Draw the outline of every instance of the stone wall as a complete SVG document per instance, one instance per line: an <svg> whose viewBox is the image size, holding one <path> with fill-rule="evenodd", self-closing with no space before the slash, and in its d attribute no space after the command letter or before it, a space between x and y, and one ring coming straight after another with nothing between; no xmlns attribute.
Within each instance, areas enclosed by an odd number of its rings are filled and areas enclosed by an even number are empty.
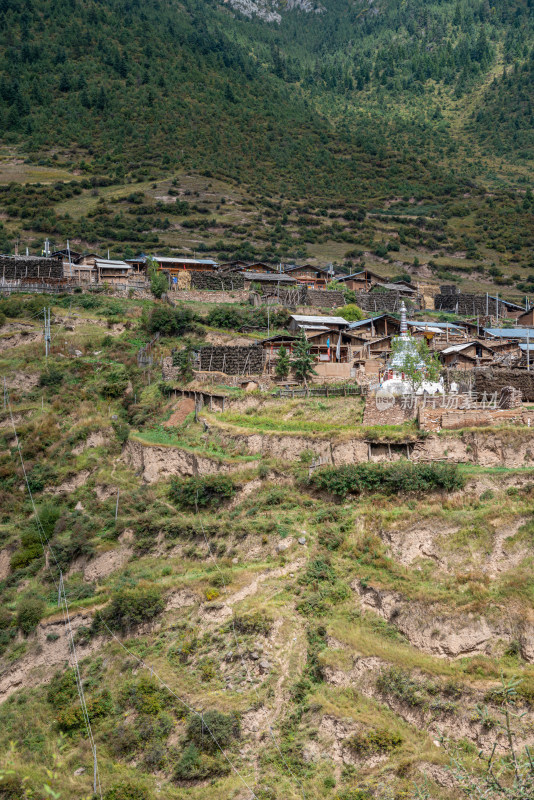
<svg viewBox="0 0 534 800"><path fill-rule="evenodd" d="M260 344L248 346L208 346L200 348L194 367L197 371L219 371L229 375L250 374L260 374L263 370L263 348Z"/></svg>
<svg viewBox="0 0 534 800"><path fill-rule="evenodd" d="M191 289L217 291L227 291L243 289L245 284L244 278L243 274L238 272L220 273L216 271L191 271L191 284L190 282Z"/></svg>
<svg viewBox="0 0 534 800"><path fill-rule="evenodd" d="M420 406L418 413L418 422L422 431L437 431L443 429L451 430L475 427L489 427L505 423L507 424L524 425L524 413L521 407L510 409L485 409L481 408L463 409L454 409L450 410Z"/></svg>
<svg viewBox="0 0 534 800"><path fill-rule="evenodd" d="M500 393L503 388L509 386L521 390L523 400L529 402L534 401L534 371L528 371L524 368L512 368L489 367L487 368L478 368L474 370L474 390L481 396L484 392L488 395L496 392Z"/></svg>
<svg viewBox="0 0 534 800"><path fill-rule="evenodd" d="M64 275L62 261L55 258L50 258L30 256L0 256L0 280L15 280L34 279L38 280L49 279L63 279Z"/></svg>
<svg viewBox="0 0 534 800"><path fill-rule="evenodd" d="M386 291L382 292L356 292L356 303L363 311L370 312L399 312L402 301L404 300L407 310L418 310L424 308L423 297L420 295L408 298L395 291Z"/></svg>
<svg viewBox="0 0 534 800"><path fill-rule="evenodd" d="M362 424L366 426L389 425L401 425L417 416L415 408L409 408L409 404L403 404L399 398L395 398L394 403L382 402L380 397L368 396L365 402L365 406Z"/></svg>
<svg viewBox="0 0 534 800"><path fill-rule="evenodd" d="M486 316L486 310L489 315L495 316L498 309L499 317L507 316L507 312L506 308L502 303L485 295L464 294L456 292L448 291L444 293L443 289L448 289L451 287L441 287L441 294L436 295L434 299L434 306L436 310L440 310L455 313L466 316Z"/></svg>
<svg viewBox="0 0 534 800"><path fill-rule="evenodd" d="M345 298L343 292L336 290L327 290L311 289L305 286L279 287L267 285L262 287L261 296L264 298L272 298L277 297L282 305L292 308L302 307L307 308L311 307L316 308L334 309L345 305Z"/></svg>
<svg viewBox="0 0 534 800"><path fill-rule="evenodd" d="M249 297L249 292L243 289L233 291L185 290L170 291L168 294L169 299L175 303L181 301L188 301L212 303L246 303Z"/></svg>

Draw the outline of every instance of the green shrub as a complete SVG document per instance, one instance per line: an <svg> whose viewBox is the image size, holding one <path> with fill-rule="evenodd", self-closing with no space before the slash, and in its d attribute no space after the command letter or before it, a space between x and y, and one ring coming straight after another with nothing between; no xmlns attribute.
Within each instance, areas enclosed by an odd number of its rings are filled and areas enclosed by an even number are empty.
<svg viewBox="0 0 534 800"><path fill-rule="evenodd" d="M105 380L102 384L100 389L102 396L109 398L117 398L123 395L128 385L128 375L125 366L122 364L117 364L110 368L107 372Z"/></svg>
<svg viewBox="0 0 534 800"><path fill-rule="evenodd" d="M194 332L197 328L196 317L191 310L185 307L175 308L165 305L158 305L153 308L147 323L147 331L152 334L159 333L165 336L180 336L187 332Z"/></svg>
<svg viewBox="0 0 534 800"><path fill-rule="evenodd" d="M21 798L27 797L24 785L20 777L10 771L6 771L2 770L2 774L0 778L0 796L1 800L21 800Z"/></svg>
<svg viewBox="0 0 534 800"><path fill-rule="evenodd" d="M168 703L168 696L166 692L152 676L143 673L139 679L127 682L121 691L120 700L121 704L127 707L133 708L140 713L150 715L158 715L165 707Z"/></svg>
<svg viewBox="0 0 534 800"><path fill-rule="evenodd" d="M112 422L112 426L116 436L120 444L124 445L129 438L129 434L130 428L128 424L119 420Z"/></svg>
<svg viewBox="0 0 534 800"><path fill-rule="evenodd" d="M54 364L50 364L47 369L40 374L39 381L39 386L46 387L57 388L62 383L64 376L62 371Z"/></svg>
<svg viewBox="0 0 534 800"><path fill-rule="evenodd" d="M349 748L360 755L369 755L389 752L396 749L402 745L403 739L401 735L395 732L385 728L381 728L367 732L358 732L347 741Z"/></svg>
<svg viewBox="0 0 534 800"><path fill-rule="evenodd" d="M244 634L251 634L268 635L272 629L273 623L272 617L261 611L257 611L235 616L233 623L236 630Z"/></svg>
<svg viewBox="0 0 534 800"><path fill-rule="evenodd" d="M82 729L86 726L84 713L80 704L77 703L60 710L55 718L61 731L72 731ZM109 690L104 689L100 695L86 699L87 712L91 721L108 716L113 712L113 702Z"/></svg>
<svg viewBox="0 0 534 800"><path fill-rule="evenodd" d="M197 507L204 508L216 505L234 496L236 492L236 487L232 478L225 475L211 475L203 477L181 478L172 478L169 493L170 499L181 509L191 509Z"/></svg>
<svg viewBox="0 0 534 800"><path fill-rule="evenodd" d="M112 630L118 630L126 634L132 627L151 620L157 616L163 611L165 604L158 588L144 588L122 589L113 595L110 602L99 614L95 616L94 623L95 629L99 630L99 623L102 619Z"/></svg>
<svg viewBox="0 0 534 800"><path fill-rule="evenodd" d="M112 788L105 793L104 800L150 800L150 795L146 789L129 781L121 781L113 786Z"/></svg>
<svg viewBox="0 0 534 800"><path fill-rule="evenodd" d="M17 624L20 630L27 636L36 628L43 616L45 604L41 598L29 596L24 596L19 602L17 608Z"/></svg>
<svg viewBox="0 0 534 800"><path fill-rule="evenodd" d="M69 669L62 673L57 672L53 677L48 687L46 696L49 704L56 710L64 708L71 704L77 694L77 690L75 674L73 669Z"/></svg>
<svg viewBox="0 0 534 800"><path fill-rule="evenodd" d="M21 569L26 567L33 561L43 555L43 549L37 528L33 527L30 529L21 533L21 547L12 556L10 560L10 565L12 570Z"/></svg>
<svg viewBox="0 0 534 800"><path fill-rule="evenodd" d="M174 779L178 781L203 780L221 775L227 774L230 768L227 763L200 752L194 744L190 743L183 751L175 767L174 774Z"/></svg>
<svg viewBox="0 0 534 800"><path fill-rule="evenodd" d="M224 714L216 710L205 712L202 717L198 715L192 715L189 719L186 736L188 741L195 745L199 750L212 754L219 752L219 747L224 748L229 746L240 737L240 726L238 718L233 714Z"/></svg>
<svg viewBox="0 0 534 800"><path fill-rule="evenodd" d="M6 320L6 318L5 314L1 311L0 312L0 327L1 327L5 324Z"/></svg>
<svg viewBox="0 0 534 800"><path fill-rule="evenodd" d="M328 467L316 470L308 481L316 488L343 497L350 493L357 494L364 492L379 492L385 494L428 492L439 489L450 491L462 488L465 481L456 464L438 464L413 463L409 461L399 461L392 463L380 463L367 462L336 467Z"/></svg>

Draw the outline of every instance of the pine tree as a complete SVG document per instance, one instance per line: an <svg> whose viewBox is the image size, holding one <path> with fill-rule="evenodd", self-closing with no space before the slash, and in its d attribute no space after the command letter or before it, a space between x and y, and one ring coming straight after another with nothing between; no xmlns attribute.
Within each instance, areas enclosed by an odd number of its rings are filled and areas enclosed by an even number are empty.
<svg viewBox="0 0 534 800"><path fill-rule="evenodd" d="M311 352L311 347L303 332L297 343L294 352L293 365L296 377L306 384L309 376L313 374L317 374L314 368L314 358Z"/></svg>
<svg viewBox="0 0 534 800"><path fill-rule="evenodd" d="M275 370L276 376L282 379L285 379L289 373L290 369L290 362L289 355L287 349L283 346L281 346L278 351L278 357L276 363Z"/></svg>

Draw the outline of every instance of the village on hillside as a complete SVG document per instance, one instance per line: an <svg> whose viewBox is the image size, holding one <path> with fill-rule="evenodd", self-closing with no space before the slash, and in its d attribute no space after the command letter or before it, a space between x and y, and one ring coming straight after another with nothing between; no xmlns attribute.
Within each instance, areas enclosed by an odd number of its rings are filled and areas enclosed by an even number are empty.
<svg viewBox="0 0 534 800"><path fill-rule="evenodd" d="M531 353L534 349L534 307L519 305L496 294L464 294L454 285L441 285L433 297L406 277L390 280L366 268L351 274L336 274L332 267L238 262L219 264L214 259L161 256L142 256L121 261L102 258L93 253L83 255L68 248L42 256L0 256L0 293L6 295L18 292L106 292L125 297L150 297L151 273L158 272L162 281L161 298L173 307L192 300L221 304L249 304L272 310L287 308L286 330L271 330L268 320L267 332L242 329L250 338L233 336L201 346L192 353L192 370L196 383L241 386L251 390L277 387L282 392L302 391L302 379L292 367L294 355L304 337L310 363L305 392L356 391L374 397L395 386L394 395L414 394L412 409L397 396L391 409L382 408L378 416L369 409L367 422L396 424L417 413L420 427L434 430L507 421L531 424L523 403L534 400L534 377ZM415 377L409 378L404 355L394 355L395 344L405 337L440 370L433 384L426 380L426 360L410 365ZM177 352L162 360L163 379L177 388L182 384ZM436 416L436 396L443 411ZM433 412L427 411L431 395Z"/></svg>

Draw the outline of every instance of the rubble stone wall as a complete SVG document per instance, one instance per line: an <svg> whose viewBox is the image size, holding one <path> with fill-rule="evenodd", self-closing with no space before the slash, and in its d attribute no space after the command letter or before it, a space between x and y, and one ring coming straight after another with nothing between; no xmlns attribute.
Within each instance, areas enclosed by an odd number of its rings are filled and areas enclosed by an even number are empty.
<svg viewBox="0 0 534 800"><path fill-rule="evenodd" d="M474 390L480 397L484 392L488 395L498 392L498 396L504 387L510 386L521 391L523 401L534 402L534 371L528 371L524 368L509 368L489 367L487 368L478 368L474 370Z"/></svg>
<svg viewBox="0 0 534 800"><path fill-rule="evenodd" d="M507 312L506 307L495 299L488 297L486 306L486 295L478 295L448 292L444 293L443 290L450 287L441 287L442 293L435 296L434 301L435 310L441 310L467 316L486 316L486 308L489 315L496 315L498 309L499 317L507 316Z"/></svg>
<svg viewBox="0 0 534 800"><path fill-rule="evenodd" d="M251 346L207 346L200 349L195 368L202 371L219 371L230 375L247 374L257 374L263 371L263 349L261 345L253 345Z"/></svg>
<svg viewBox="0 0 534 800"><path fill-rule="evenodd" d="M424 308L424 304L422 296L418 295L408 298L395 291L386 291L384 292L372 292L368 293L362 292L357 292L356 304L364 311L369 312L399 312L403 299L408 310L419 310Z"/></svg>
<svg viewBox="0 0 534 800"><path fill-rule="evenodd" d="M243 273L233 272L222 274L216 271L191 271L191 284L190 282L191 289L217 291L230 291L236 289L243 289L245 284Z"/></svg>
<svg viewBox="0 0 534 800"><path fill-rule="evenodd" d="M62 261L56 258L12 256L0 256L0 280L38 279L63 279L64 275Z"/></svg>

